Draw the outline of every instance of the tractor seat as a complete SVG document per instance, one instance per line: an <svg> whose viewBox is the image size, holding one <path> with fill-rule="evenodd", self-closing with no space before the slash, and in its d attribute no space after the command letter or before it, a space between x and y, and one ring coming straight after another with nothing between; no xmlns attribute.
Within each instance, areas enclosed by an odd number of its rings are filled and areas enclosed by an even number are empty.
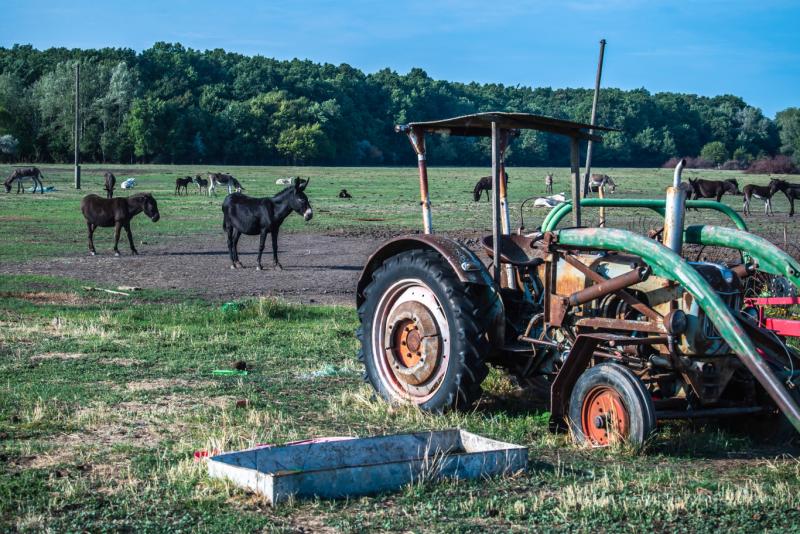
<svg viewBox="0 0 800 534"><path fill-rule="evenodd" d="M538 249L534 248L534 243L538 240L533 237L528 237L521 235L501 235L500 244L500 263L513 265L517 267L536 267L544 263L544 259L538 255L542 253ZM493 235L488 235L482 238L481 242L489 257L493 259Z"/></svg>

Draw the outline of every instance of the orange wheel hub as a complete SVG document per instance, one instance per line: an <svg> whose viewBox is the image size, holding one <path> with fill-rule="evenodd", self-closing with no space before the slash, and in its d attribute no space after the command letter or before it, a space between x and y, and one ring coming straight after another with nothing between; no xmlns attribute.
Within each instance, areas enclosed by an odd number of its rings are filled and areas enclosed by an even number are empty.
<svg viewBox="0 0 800 534"><path fill-rule="evenodd" d="M397 306L387 319L387 328L384 343L386 361L394 377L402 386L409 385L419 388L433 377L440 363L441 349L441 337L436 321L428 308L419 302L409 301Z"/></svg>
<svg viewBox="0 0 800 534"><path fill-rule="evenodd" d="M396 351L396 356L398 361L408 368L415 366L420 362L422 355L421 350L422 336L415 322L410 319L405 319L396 325L394 333L394 342L392 345Z"/></svg>
<svg viewBox="0 0 800 534"><path fill-rule="evenodd" d="M602 385L591 390L584 399L581 411L581 420L582 430L586 438L593 446L602 447L626 437L629 429L629 416L620 395L613 389Z"/></svg>

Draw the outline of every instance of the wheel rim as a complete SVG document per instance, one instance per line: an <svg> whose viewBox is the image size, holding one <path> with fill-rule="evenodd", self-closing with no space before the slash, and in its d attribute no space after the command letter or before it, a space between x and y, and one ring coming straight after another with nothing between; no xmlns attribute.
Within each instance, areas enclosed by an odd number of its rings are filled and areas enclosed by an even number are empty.
<svg viewBox="0 0 800 534"><path fill-rule="evenodd" d="M394 398L417 404L424 403L436 394L446 373L450 347L449 325L441 305L430 287L417 278L397 281L382 296L377 306L372 331L372 356L381 380Z"/></svg>
<svg viewBox="0 0 800 534"><path fill-rule="evenodd" d="M581 411L581 423L583 434L592 446L603 447L627 437L629 428L629 415L620 395L612 388L605 386L598 386L590 391L584 399Z"/></svg>

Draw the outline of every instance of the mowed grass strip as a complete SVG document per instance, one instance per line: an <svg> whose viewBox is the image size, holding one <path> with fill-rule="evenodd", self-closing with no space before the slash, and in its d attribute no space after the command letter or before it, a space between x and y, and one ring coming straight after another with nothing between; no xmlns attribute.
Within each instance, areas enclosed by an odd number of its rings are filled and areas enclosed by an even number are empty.
<svg viewBox="0 0 800 534"><path fill-rule="evenodd" d="M215 171L229 171L244 185L246 195L271 197L283 188L275 180L295 176L312 179L307 192L316 214L309 224L294 215L287 219L281 231L321 232L354 231L390 233L419 230L421 226L417 169L413 167L244 167L141 165L87 165L83 167L82 190L74 190L72 167L62 165L41 165L45 186L56 186L56 191L42 195L0 193L0 224L4 230L0 243L0 262L19 261L65 254L86 253L86 225L79 209L80 198L90 193L103 195L103 171L110 170L117 175L117 197L145 191L156 195L162 219L154 224L141 214L131 223L136 244L158 245L200 234L217 234L224 249L221 203L228 191L219 189L216 197L200 196L195 184L189 184L189 196L175 196L175 178ZM439 168L432 154L429 177L434 229L441 232L470 231L491 232L491 204L483 200L473 203L472 190L476 181L490 172L488 168ZM509 194L512 228L519 226L521 204L527 197L544 195L544 176L551 171L555 177L554 191L569 193L569 173L567 168L510 168ZM665 188L672 182L672 171L668 169L602 168L595 171L610 174L618 185L613 197L638 198L663 198ZM755 214L748 222L755 233L790 244L797 241L796 227L788 217L788 203L780 193L773 203L778 216L769 218L762 215L761 203L756 200L752 207ZM607 212L608 225L643 232L664 224L648 210L614 209ZM770 177L763 175L746 175L737 171L687 170L683 176L711 179L736 178L743 189L745 183L767 184ZM731 225L715 212L704 211L687 213L687 224L704 223ZM525 226L531 230L540 224L548 210L539 208L525 208ZM113 239L113 229L98 229L94 237L99 250L108 250ZM742 208L742 197L725 195L722 200L738 210ZM123 191L119 184L128 177L135 177L138 185L131 191ZM599 212L587 209L586 224L596 224ZM338 192L344 188L352 194L353 199L338 199ZM8 176L12 170L11 165L0 165L0 176Z"/></svg>
<svg viewBox="0 0 800 534"><path fill-rule="evenodd" d="M2 276L0 286L0 530L104 531L294 531L301 529L448 531L637 531L790 530L800 523L800 463L785 452L712 427L678 424L664 427L642 456L620 449L598 451L574 448L566 436L547 432L548 415L541 406L524 398L502 374L494 370L485 384L488 393L473 411L434 416L376 401L361 379L355 338L356 312L349 308L291 305L259 298L222 306L195 299L182 300L177 292L141 291L128 297L84 291L74 282L53 278ZM198 450L229 450L323 435L366 435L457 427L530 447L530 473L482 481L421 483L388 494L342 501L300 501L274 509L228 483L210 480L192 454ZM243 377L214 377L214 369L229 369L244 360L251 372Z"/></svg>

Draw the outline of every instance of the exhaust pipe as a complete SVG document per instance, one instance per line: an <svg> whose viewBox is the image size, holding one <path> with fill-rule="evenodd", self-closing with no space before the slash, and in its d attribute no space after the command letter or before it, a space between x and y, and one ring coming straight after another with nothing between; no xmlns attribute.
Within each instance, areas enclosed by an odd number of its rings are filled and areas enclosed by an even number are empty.
<svg viewBox="0 0 800 534"><path fill-rule="evenodd" d="M681 177L682 171L685 165L685 159L681 159L675 168L672 187L668 187L666 193L666 200L664 226L662 243L676 253L681 254L685 212L685 203L687 195L687 189L681 181Z"/></svg>

